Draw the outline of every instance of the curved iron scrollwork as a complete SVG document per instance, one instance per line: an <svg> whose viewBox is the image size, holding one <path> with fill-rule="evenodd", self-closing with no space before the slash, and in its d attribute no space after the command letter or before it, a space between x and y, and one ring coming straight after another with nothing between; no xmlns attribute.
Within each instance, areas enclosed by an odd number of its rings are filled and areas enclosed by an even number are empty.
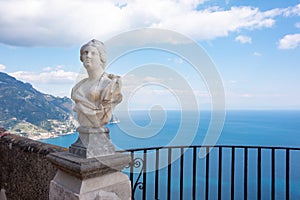
<svg viewBox="0 0 300 200"><path fill-rule="evenodd" d="M140 168L140 171L138 176L133 185L132 192L132 198L133 200L135 199L134 197L137 187L139 190L143 190L144 186L143 188L144 183L141 181L140 181L142 173L143 175L144 166L143 168L144 160L142 158L136 157L138 158L134 158L130 164L125 168L132 168L132 172L130 173L134 173L133 170L133 168ZM132 179L131 181L133 181Z"/></svg>

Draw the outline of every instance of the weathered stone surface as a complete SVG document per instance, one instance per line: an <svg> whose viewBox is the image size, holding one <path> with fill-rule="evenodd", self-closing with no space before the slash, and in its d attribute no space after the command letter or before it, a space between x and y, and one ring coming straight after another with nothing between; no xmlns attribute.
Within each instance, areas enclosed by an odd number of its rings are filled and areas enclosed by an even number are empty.
<svg viewBox="0 0 300 200"><path fill-rule="evenodd" d="M103 175L98 177L82 180L78 178L71 176L60 170L59 170L55 177L51 182L50 196L49 199L52 200L95 200L100 199L119 200L131 200L131 195L130 182L125 174L118 172L111 173Z"/></svg>
<svg viewBox="0 0 300 200"><path fill-rule="evenodd" d="M47 200L49 197L49 186L50 182L56 174L57 170L46 158L46 155L52 152L58 152L67 151L67 149L33 140L11 134L1 137L0 138L0 189L5 188L7 199L12 200L16 199L29 200Z"/></svg>
<svg viewBox="0 0 300 200"><path fill-rule="evenodd" d="M5 189L1 189L0 192L0 200L7 200L6 194L5 193Z"/></svg>
<svg viewBox="0 0 300 200"><path fill-rule="evenodd" d="M105 155L110 155L115 153L115 148L113 144L111 142L109 134L109 129L105 127L90 128L86 127L80 127L76 129L79 133L79 136L77 141L70 146L69 151L69 152L77 155L83 158L93 158Z"/></svg>
<svg viewBox="0 0 300 200"><path fill-rule="evenodd" d="M117 153L110 155L87 159L79 157L73 154L66 152L61 152L57 153L53 153L48 155L47 157L55 166L61 170L71 174L73 176L83 179L89 178L102 175L106 173L109 173L117 171L121 171L124 167L128 165L131 159L129 154L125 154Z"/></svg>
<svg viewBox="0 0 300 200"><path fill-rule="evenodd" d="M131 185L127 175L120 172L124 167L128 165L131 159L129 154L114 153L114 154L102 156L95 158L83 158L68 152L51 153L47 157L59 170L54 178L51 182L49 196L50 200L85 200L106 199L114 199L129 200L131 197Z"/></svg>
<svg viewBox="0 0 300 200"><path fill-rule="evenodd" d="M112 192L108 192L104 191L101 190L98 194L96 198L96 200L121 200L116 194Z"/></svg>

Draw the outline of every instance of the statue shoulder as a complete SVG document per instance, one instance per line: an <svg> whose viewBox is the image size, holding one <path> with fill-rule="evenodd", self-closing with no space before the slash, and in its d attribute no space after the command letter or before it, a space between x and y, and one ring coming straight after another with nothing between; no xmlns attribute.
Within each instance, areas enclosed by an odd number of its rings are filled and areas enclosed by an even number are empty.
<svg viewBox="0 0 300 200"><path fill-rule="evenodd" d="M73 90L71 91L76 90L88 79L86 78L83 79L76 84L72 89Z"/></svg>

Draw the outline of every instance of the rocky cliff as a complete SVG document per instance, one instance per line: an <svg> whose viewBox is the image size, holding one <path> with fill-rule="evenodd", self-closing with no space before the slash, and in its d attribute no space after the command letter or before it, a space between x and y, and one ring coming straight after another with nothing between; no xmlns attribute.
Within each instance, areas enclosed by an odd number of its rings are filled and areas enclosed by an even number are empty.
<svg viewBox="0 0 300 200"><path fill-rule="evenodd" d="M72 115L72 100L66 97L62 98L53 96L48 94L44 94L40 92L35 89L28 83L24 83L5 73L0 72L0 125L9 130L13 130L18 129L17 132L25 132L19 128L21 127L15 128L20 123L32 125L40 129L44 130L48 132L54 132L61 131L61 128L64 127L69 126L70 129L74 128L73 120Z"/></svg>

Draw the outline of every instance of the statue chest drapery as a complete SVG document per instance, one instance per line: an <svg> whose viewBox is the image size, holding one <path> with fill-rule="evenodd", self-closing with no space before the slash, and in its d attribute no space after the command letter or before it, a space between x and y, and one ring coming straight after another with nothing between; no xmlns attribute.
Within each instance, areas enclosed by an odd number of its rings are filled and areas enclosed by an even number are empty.
<svg viewBox="0 0 300 200"><path fill-rule="evenodd" d="M105 103L109 97L111 93L112 83L112 79L108 78L107 74L104 74L101 78L97 80L91 81L88 78L84 79L78 83L76 85L72 90L71 98L75 101L75 104L74 111L80 111L86 114L95 114L100 111Z"/></svg>

